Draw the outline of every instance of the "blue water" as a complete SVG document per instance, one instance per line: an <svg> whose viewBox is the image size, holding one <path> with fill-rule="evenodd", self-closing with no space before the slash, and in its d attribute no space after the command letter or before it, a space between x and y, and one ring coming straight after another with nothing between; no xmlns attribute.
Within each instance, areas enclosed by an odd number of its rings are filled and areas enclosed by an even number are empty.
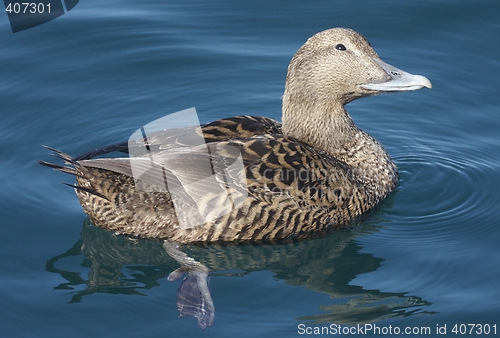
<svg viewBox="0 0 500 338"><path fill-rule="evenodd" d="M500 330L500 248L500 193L500 120L499 1L278 1L272 2L83 0L68 13L48 23L13 34L6 15L0 15L0 181L0 228L0 336L5 337L182 337L196 336L281 337L299 336L300 328L320 329L334 324L346 328L368 323L383 328L431 328L433 335L445 326L449 336L455 324L487 324ZM332 27L350 27L364 34L385 61L407 71L428 76L434 88L356 100L347 107L356 123L383 143L399 167L400 182L396 191L358 227L325 237L281 245L185 247L185 251L211 268L211 288L215 309L215 325L201 332L194 318L179 317L175 301L181 280L169 282L166 277L179 265L164 252L160 242L127 239L90 226L73 190L61 184L73 178L37 165L37 159L50 160L43 143L75 155L103 145L127 139L138 128L169 113L196 106L201 123L232 115L263 115L280 120L281 98L288 63L295 52L313 33Z"/></svg>

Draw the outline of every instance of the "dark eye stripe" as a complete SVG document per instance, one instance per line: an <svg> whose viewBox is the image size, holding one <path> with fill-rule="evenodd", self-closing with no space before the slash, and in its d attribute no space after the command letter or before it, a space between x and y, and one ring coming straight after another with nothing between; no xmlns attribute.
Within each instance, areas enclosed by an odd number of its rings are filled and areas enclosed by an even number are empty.
<svg viewBox="0 0 500 338"><path fill-rule="evenodd" d="M342 44L338 44L334 47L338 50L346 50L346 47Z"/></svg>

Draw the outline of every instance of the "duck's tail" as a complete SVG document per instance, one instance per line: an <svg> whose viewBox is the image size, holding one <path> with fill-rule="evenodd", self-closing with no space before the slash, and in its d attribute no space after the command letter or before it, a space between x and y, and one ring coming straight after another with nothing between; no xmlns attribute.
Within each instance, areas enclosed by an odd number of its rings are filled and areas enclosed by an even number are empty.
<svg viewBox="0 0 500 338"><path fill-rule="evenodd" d="M44 147L52 151L51 155L55 156L63 160L66 165L60 165L44 161L38 161L39 164L71 175L78 176L82 177L81 172L81 166L76 159L65 153L61 151L51 147L43 145ZM89 193L105 199L107 198L95 190L90 188L80 186L67 183L62 183L75 189Z"/></svg>
<svg viewBox="0 0 500 338"><path fill-rule="evenodd" d="M69 174L76 176L78 174L76 168L78 166L80 166L74 158L67 154L54 148L44 145L44 147L48 149L54 153L50 154L64 160L66 165L60 165L47 162L43 161L38 161L38 163L44 166Z"/></svg>

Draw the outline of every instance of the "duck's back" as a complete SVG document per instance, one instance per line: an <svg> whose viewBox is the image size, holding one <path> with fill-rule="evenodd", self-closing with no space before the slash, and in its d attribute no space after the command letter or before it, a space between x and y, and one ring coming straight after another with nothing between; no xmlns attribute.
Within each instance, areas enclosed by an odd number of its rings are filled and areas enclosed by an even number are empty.
<svg viewBox="0 0 500 338"><path fill-rule="evenodd" d="M190 146L189 134L178 130L157 133L136 143L138 147L147 147L155 150L153 169L149 158L91 158L96 155L126 148L126 143L98 149L75 158L64 155L66 162L74 166L77 179L76 191L83 208L95 225L116 232L144 237L165 238L181 242L276 239L320 231L331 225L343 225L372 207L377 201L370 200L348 166L326 154L281 133L281 124L269 118L241 116L216 121L203 126L200 130L208 145ZM211 164L211 174L199 169L207 162ZM133 173L139 168L143 174L139 177ZM242 166L231 165L241 160ZM210 180L209 174L216 178Z"/></svg>

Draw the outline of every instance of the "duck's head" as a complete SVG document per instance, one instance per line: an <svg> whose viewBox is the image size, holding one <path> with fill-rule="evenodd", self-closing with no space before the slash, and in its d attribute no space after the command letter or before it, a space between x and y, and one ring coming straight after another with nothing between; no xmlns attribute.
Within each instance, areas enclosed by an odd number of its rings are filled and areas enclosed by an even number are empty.
<svg viewBox="0 0 500 338"><path fill-rule="evenodd" d="M387 92L411 91L425 87L432 88L429 80L423 76L410 74L394 67L382 61L365 37L351 29L333 28L316 34L310 38L297 52L289 65L284 96L284 104L300 105L301 109L314 109L314 106L344 105L357 98Z"/></svg>

